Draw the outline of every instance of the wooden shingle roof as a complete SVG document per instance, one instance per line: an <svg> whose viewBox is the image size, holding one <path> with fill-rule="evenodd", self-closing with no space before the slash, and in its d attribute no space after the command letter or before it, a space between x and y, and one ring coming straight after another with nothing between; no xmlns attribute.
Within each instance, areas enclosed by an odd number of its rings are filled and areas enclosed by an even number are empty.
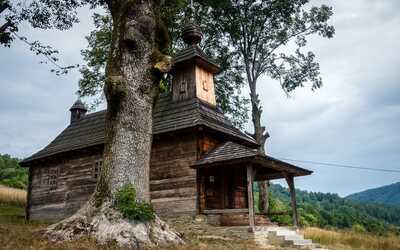
<svg viewBox="0 0 400 250"><path fill-rule="evenodd" d="M270 168L296 176L310 175L312 171L302 168L295 166L291 164L266 155L262 155L258 153L256 149L253 149L237 143L231 141L227 141L218 146L206 154L194 164L193 163L192 168L212 167L219 166L226 166L230 164L252 163L256 166Z"/></svg>
<svg viewBox="0 0 400 250"><path fill-rule="evenodd" d="M194 60L200 65L207 69L212 73L217 73L220 69L217 63L215 62L210 58L202 51L198 45L190 45L184 49L179 52L176 56L174 60L174 67L178 67L178 68L182 65L187 65L185 64L189 61Z"/></svg>
<svg viewBox="0 0 400 250"><path fill-rule="evenodd" d="M252 138L233 126L221 112L195 98L185 101L177 102L173 102L170 95L161 95L154 111L153 130L153 135L165 133L197 126L203 126L227 135L234 139L242 141L247 144L257 146L256 142ZM106 110L92 113L85 116L80 120L70 125L63 131L48 145L43 149L22 161L24 163L61 153L93 146L103 144L105 139L105 122Z"/></svg>
<svg viewBox="0 0 400 250"><path fill-rule="evenodd" d="M203 165L219 162L222 162L231 160L244 158L253 157L257 155L257 149L252 149L242 145L229 141L217 146L217 147L206 154L194 164L198 166Z"/></svg>

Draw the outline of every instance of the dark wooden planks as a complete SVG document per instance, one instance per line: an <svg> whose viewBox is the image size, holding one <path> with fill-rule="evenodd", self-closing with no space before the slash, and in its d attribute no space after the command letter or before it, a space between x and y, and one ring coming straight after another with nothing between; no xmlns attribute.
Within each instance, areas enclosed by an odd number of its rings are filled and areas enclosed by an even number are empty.
<svg viewBox="0 0 400 250"><path fill-rule="evenodd" d="M32 175L30 184L31 188L30 200L28 213L31 219L40 220L44 219L51 220L58 220L72 214L76 211L88 200L94 189L96 181L93 176L93 166L96 161L102 159L101 151L95 153L91 152L77 154L73 157L67 158L62 160L31 167L32 171ZM52 185L49 181L54 174L56 174L56 185Z"/></svg>
<svg viewBox="0 0 400 250"><path fill-rule="evenodd" d="M163 217L168 217L178 215L189 214L193 215L196 214L196 201L197 197L196 170L189 167L197 160L197 134L191 131L188 133L183 133L172 135L161 135L153 143L151 158L150 179L151 201L157 213Z"/></svg>

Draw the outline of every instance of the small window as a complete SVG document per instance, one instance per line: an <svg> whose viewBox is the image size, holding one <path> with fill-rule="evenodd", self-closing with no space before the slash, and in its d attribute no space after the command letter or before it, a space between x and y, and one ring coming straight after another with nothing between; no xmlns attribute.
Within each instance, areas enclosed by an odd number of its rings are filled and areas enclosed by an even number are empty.
<svg viewBox="0 0 400 250"><path fill-rule="evenodd" d="M187 82L185 81L181 81L180 88L180 93L185 93L187 89Z"/></svg>
<svg viewBox="0 0 400 250"><path fill-rule="evenodd" d="M48 183L50 191L51 190L55 190L57 189L58 181L58 177L59 173L58 168L54 168L49 170Z"/></svg>
<svg viewBox="0 0 400 250"><path fill-rule="evenodd" d="M98 177L100 173L101 168L103 163L103 161L99 160L100 161L96 161L93 168L93 178L98 179Z"/></svg>
<svg viewBox="0 0 400 250"><path fill-rule="evenodd" d="M209 181L210 183L214 183L215 181L215 177L213 176L209 176Z"/></svg>

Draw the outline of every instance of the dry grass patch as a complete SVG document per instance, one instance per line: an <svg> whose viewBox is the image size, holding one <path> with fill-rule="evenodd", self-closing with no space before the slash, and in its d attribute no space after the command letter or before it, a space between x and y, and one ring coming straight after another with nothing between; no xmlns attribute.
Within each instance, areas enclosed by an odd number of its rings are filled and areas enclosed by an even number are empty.
<svg viewBox="0 0 400 250"><path fill-rule="evenodd" d="M72 249L77 250L123 250L114 244L101 246L96 244L95 240L90 238L84 238L74 241L58 243L54 243L42 238L41 231L49 225L47 223L39 222L26 222L24 219L24 208L16 206L5 206L0 204L0 250L25 250L29 249L40 250L68 250ZM144 249L146 250L234 250L259 249L253 244L249 242L241 240L232 240L221 238L216 239L204 237L199 237L203 232L201 227L196 230L192 228L188 228L181 224L178 230L182 230L186 227L185 237L188 241L188 245L183 245L164 247L152 247ZM263 250L280 250L284 248L272 248Z"/></svg>
<svg viewBox="0 0 400 250"><path fill-rule="evenodd" d="M42 250L53 249L70 250L68 249L87 250L122 250L117 246L112 244L103 246L98 246L93 239L87 238L83 238L77 241L65 242L56 244L48 241L42 238L40 231L44 229L49 224L38 222L26 222L24 219L24 208L19 206L6 206L0 204L0 249L9 250L16 250L37 249ZM315 228L308 228L304 230L305 237L321 244L332 250L400 250L400 237L394 235L384 236L380 236L364 233L359 233L351 231L331 231ZM183 233L189 244L181 246L160 247L146 248L146 250L234 250L259 249L252 242L236 238L231 235L227 235L213 231L210 226L177 221L176 223L171 223L179 232ZM271 247L269 250L287 250L288 248Z"/></svg>
<svg viewBox="0 0 400 250"><path fill-rule="evenodd" d="M305 238L311 239L315 242L319 243L331 249L336 250L400 250L400 237L396 235L392 234L386 236L382 236L376 235L369 233L361 233L350 230L332 231L316 228L307 228L303 231Z"/></svg>
<svg viewBox="0 0 400 250"><path fill-rule="evenodd" d="M0 185L0 204L4 204L20 206L25 206L26 202L26 198L27 194L25 190L13 188L8 187Z"/></svg>

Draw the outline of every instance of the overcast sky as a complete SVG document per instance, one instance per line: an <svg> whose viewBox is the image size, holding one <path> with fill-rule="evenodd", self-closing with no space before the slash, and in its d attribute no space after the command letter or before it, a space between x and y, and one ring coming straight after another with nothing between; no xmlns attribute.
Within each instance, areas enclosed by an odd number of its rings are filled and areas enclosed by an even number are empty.
<svg viewBox="0 0 400 250"><path fill-rule="evenodd" d="M336 29L335 37L329 40L315 37L310 40L308 48L316 54L320 64L324 87L314 92L306 88L294 92L291 98L287 98L277 83L266 78L259 83L259 90L264 111L262 119L271 135L267 143L267 152L274 157L344 164L364 167L400 170L400 55L400 1L394 0L369 1L354 0L350 1L314 1L315 4L325 3L332 6L335 13L331 21ZM42 59L33 55L23 43L16 41L11 48L0 48L0 153L6 153L19 157L26 157L47 145L59 133L69 124L69 108L76 99L77 83L80 76L78 72L72 72L65 76L59 77L49 72L50 66L37 63ZM299 163L299 165L315 171L312 176L297 178L296 186L306 190L338 193L342 196L369 188L400 181L400 173L390 173L338 168ZM46 31L33 31L27 26L21 28L21 34L28 36L32 40L38 39L52 45L61 51L62 61L65 65L83 63L79 52L87 45L84 37L92 28L89 10L80 10L81 23L68 32Z"/></svg>

